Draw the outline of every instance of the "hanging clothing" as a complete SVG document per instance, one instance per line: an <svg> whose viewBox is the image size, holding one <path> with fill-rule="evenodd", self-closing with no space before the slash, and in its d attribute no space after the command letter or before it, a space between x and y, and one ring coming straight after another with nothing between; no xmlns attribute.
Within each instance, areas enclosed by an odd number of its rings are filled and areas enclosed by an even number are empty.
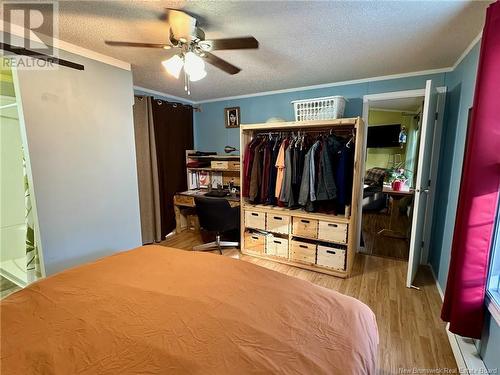
<svg viewBox="0 0 500 375"><path fill-rule="evenodd" d="M280 197L284 175L285 163L285 151L287 144L286 140L284 140L281 144L279 150L276 161L275 166L277 170L276 178L275 191L275 196L278 200Z"/></svg>
<svg viewBox="0 0 500 375"><path fill-rule="evenodd" d="M331 157L329 147L328 148L329 142L327 137L327 140L323 141L322 146L319 157L319 163L317 183L316 192L316 200L322 201L325 200L331 200L337 197L337 190L336 185L334 179L334 174L332 168Z"/></svg>
<svg viewBox="0 0 500 375"><path fill-rule="evenodd" d="M260 202L264 204L267 200L270 176L269 171L271 169L272 149L274 143L271 141L267 141L263 149L263 161L262 176L261 181L262 179L262 185L260 191ZM274 169L274 165L273 167L272 169Z"/></svg>
<svg viewBox="0 0 500 375"><path fill-rule="evenodd" d="M316 187L317 163L317 151L320 146L320 142L318 139L313 145L310 150L311 153L309 161L309 196L311 202L316 200L316 195L315 191Z"/></svg>
<svg viewBox="0 0 500 375"><path fill-rule="evenodd" d="M281 145L281 140L276 139L273 143L272 147L272 151L271 160L269 171L269 181L266 204L276 204L276 199L275 195L276 187L277 172L277 168L275 167L278 155Z"/></svg>
<svg viewBox="0 0 500 375"><path fill-rule="evenodd" d="M310 160L314 158L311 157L314 151L312 146L305 155L304 160L304 165L302 174L302 178L300 186L299 197L298 201L300 205L305 206L310 199L310 184L311 164Z"/></svg>
<svg viewBox="0 0 500 375"><path fill-rule="evenodd" d="M281 201L286 205L290 207L295 204L294 198L292 192L292 175L293 169L292 162L294 150L293 143L291 141L285 152L285 166L284 175L280 197L280 201Z"/></svg>
<svg viewBox="0 0 500 375"><path fill-rule="evenodd" d="M249 194L249 200L254 203L258 203L259 191L261 186L262 170L262 165L263 147L265 146L265 142L259 140L254 150L254 154L251 173L250 181Z"/></svg>
<svg viewBox="0 0 500 375"><path fill-rule="evenodd" d="M259 138L255 138L249 143L248 143L245 149L245 152L243 165L244 183L242 187L242 193L241 191L242 196L247 197L249 196L250 185L252 168L253 164L254 154L255 148L260 142Z"/></svg>

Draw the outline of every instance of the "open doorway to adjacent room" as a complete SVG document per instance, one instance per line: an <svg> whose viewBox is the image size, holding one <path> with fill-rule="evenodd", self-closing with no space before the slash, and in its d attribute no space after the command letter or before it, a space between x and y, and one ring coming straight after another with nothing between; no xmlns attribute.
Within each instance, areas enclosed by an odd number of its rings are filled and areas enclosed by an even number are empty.
<svg viewBox="0 0 500 375"><path fill-rule="evenodd" d="M444 88L439 89L429 80L423 89L368 95L364 96L363 116L367 127L365 155L363 198L361 208L360 242L359 251L366 254L395 258L409 262L407 286L412 286L419 265L427 263L428 250L434 201L433 184L436 178L444 103Z"/></svg>

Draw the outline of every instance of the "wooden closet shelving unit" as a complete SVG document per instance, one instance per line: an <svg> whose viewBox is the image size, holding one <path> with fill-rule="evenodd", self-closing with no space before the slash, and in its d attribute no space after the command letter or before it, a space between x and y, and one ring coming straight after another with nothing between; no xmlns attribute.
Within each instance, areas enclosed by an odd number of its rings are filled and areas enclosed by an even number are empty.
<svg viewBox="0 0 500 375"><path fill-rule="evenodd" d="M241 165L243 165L244 153L247 144L259 133L286 131L330 130L334 131L350 129L355 133L353 184L350 215L332 215L282 207L250 203L247 198L241 197L241 252L244 254L344 278L349 277L352 269L357 248L357 228L360 223L360 211L364 160L363 143L365 127L361 117L343 119L255 124L240 125L240 135ZM242 166L240 173L240 182L244 184L244 171Z"/></svg>

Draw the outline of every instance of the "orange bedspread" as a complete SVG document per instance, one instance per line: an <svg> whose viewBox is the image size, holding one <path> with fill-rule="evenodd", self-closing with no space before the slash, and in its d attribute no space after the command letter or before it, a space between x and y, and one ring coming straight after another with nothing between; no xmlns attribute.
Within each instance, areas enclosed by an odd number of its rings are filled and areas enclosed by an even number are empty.
<svg viewBox="0 0 500 375"><path fill-rule="evenodd" d="M40 281L1 301L1 374L249 374L375 374L378 338L374 314L367 306L354 299L316 285L244 262L213 254L189 252L157 246L146 246L102 259L58 274Z"/></svg>

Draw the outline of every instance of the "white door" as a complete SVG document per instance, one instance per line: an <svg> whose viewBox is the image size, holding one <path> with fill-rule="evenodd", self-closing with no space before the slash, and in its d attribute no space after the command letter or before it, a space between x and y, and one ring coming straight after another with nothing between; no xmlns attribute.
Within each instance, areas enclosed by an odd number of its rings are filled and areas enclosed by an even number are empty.
<svg viewBox="0 0 500 375"><path fill-rule="evenodd" d="M437 90L432 81L428 80L426 84L421 126L419 148L415 186L415 192L410 242L409 257L407 279L407 287L411 287L415 278L418 268L421 262L424 226L432 224L426 222L426 216L427 202L430 188L429 183L432 151L434 128L436 121L437 99Z"/></svg>

